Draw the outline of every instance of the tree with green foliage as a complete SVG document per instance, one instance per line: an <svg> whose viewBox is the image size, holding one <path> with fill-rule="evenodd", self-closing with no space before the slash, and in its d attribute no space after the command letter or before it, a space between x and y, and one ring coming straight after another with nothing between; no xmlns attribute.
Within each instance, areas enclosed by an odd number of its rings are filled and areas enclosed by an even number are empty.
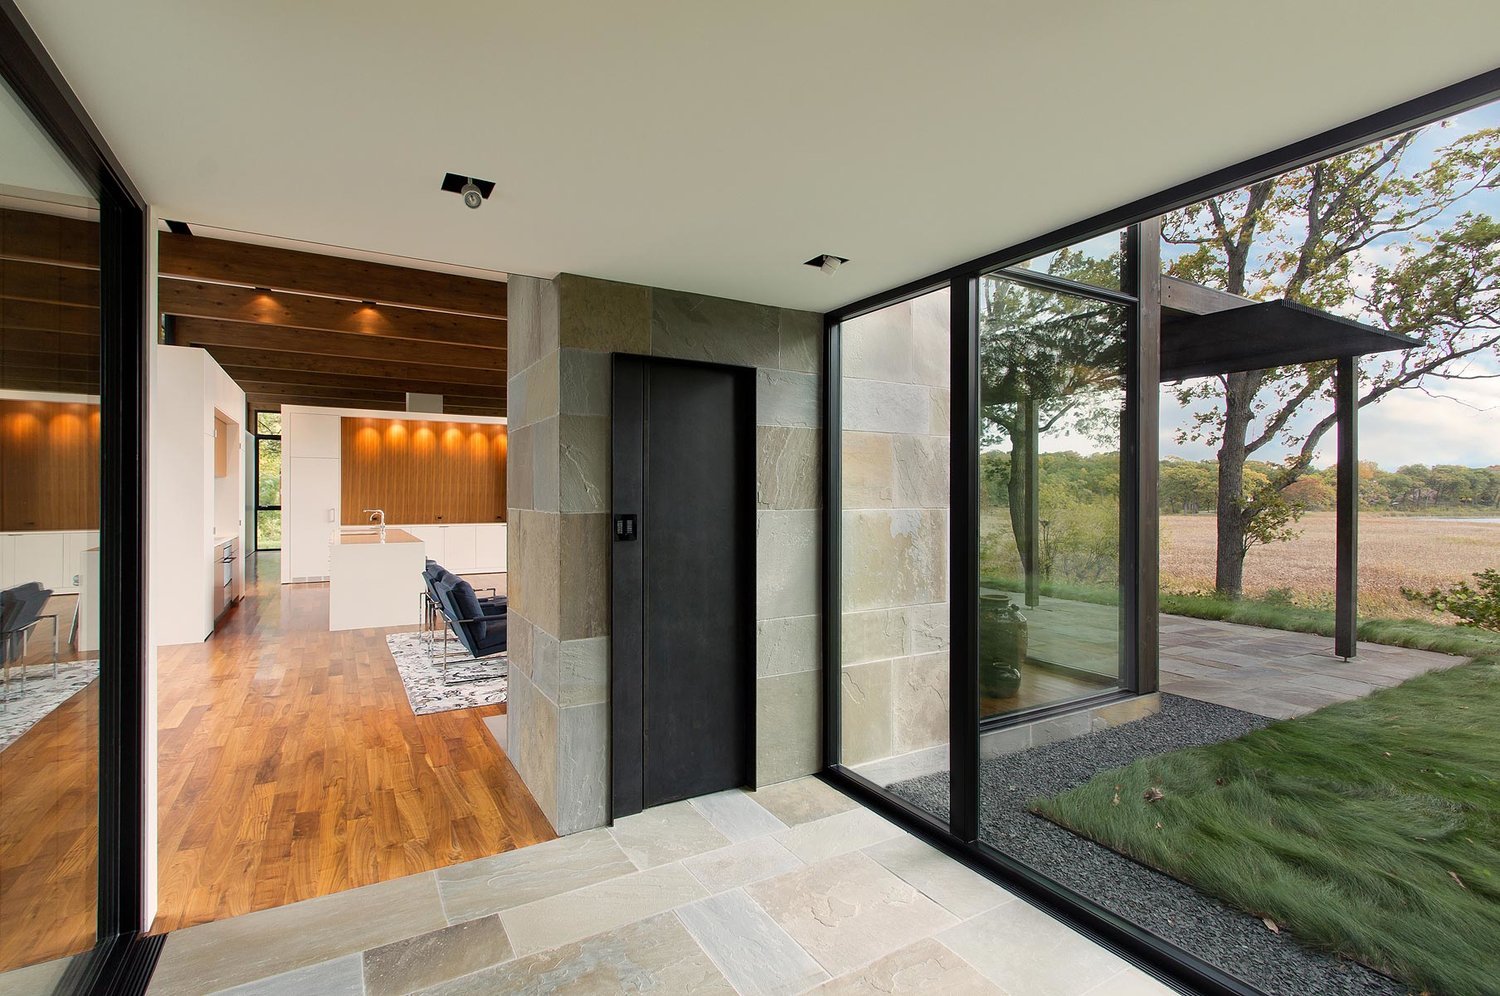
<svg viewBox="0 0 1500 996"><path fill-rule="evenodd" d="M1438 150L1427 165L1409 169L1404 161L1419 131L1412 131L1192 205L1164 218L1163 240L1188 249L1169 266L1169 274L1257 300L1281 298L1360 319L1423 340L1423 346L1365 363L1361 373L1361 408L1402 389L1420 389L1435 379L1473 379L1495 376L1466 362L1481 355L1493 356L1500 339L1500 225L1483 213L1454 211L1474 192L1500 185L1500 128L1468 133ZM1183 404L1209 402L1179 438L1218 446L1216 589L1234 599L1242 593L1245 556L1257 535L1271 541L1286 534L1288 508L1283 490L1310 470L1317 446L1335 422L1331 412L1303 430L1293 420L1318 399L1332 399L1333 362L1229 374L1181 383L1176 395ZM1265 488L1245 488L1246 461L1277 439L1293 451ZM1388 248L1389 259L1359 273L1368 249Z"/></svg>
<svg viewBox="0 0 1500 996"><path fill-rule="evenodd" d="M1460 625L1500 632L1500 573L1492 568L1473 574L1475 582L1472 586L1464 580L1446 589L1433 588L1425 592L1402 587L1401 592L1404 597L1439 612L1451 613L1459 618Z"/></svg>
<svg viewBox="0 0 1500 996"><path fill-rule="evenodd" d="M998 278L981 281L980 324L980 362L981 448L1009 445L1009 457L1003 467L1003 484L1017 550L1025 573L1041 573L1042 564L1031 562L1031 550L1041 554L1041 545L1027 542L1031 525L1026 518L1025 469L1039 460L1038 443L1052 428L1071 428L1118 445L1124 370L1124 312L1120 305L1042 289L1012 280ZM1119 284L1120 253L1100 260L1064 249L1051 259L1047 272L1083 282ZM997 463L990 472L996 485L1001 468Z"/></svg>

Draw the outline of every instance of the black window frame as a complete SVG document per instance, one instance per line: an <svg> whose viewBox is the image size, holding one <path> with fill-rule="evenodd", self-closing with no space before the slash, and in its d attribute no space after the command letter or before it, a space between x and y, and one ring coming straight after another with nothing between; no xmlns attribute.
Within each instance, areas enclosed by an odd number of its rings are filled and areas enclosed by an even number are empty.
<svg viewBox="0 0 1500 996"><path fill-rule="evenodd" d="M147 779L146 774L147 703L149 539L148 476L148 331L156 327L148 315L149 230L146 201L118 161L13 0L0 0L0 75L96 197L99 206L101 350L99 387L101 420L100 558L99 799L97 858L98 876L95 947L72 958L58 986L57 993L143 993L164 938L145 936Z"/></svg>
<svg viewBox="0 0 1500 996"><path fill-rule="evenodd" d="M256 423L257 431L252 434L254 441L254 455L255 471L253 487L255 500L254 513L254 520L251 525L256 539L254 552L280 552L282 547L261 547L259 540L259 518L261 512L270 511L282 512L282 507L280 503L272 505L262 504L260 500L261 460L261 445L263 441L270 440L281 441L282 437L280 433L262 433L258 431L259 424L258 417L261 413L256 412ZM278 482L278 493L282 490Z"/></svg>
<svg viewBox="0 0 1500 996"><path fill-rule="evenodd" d="M821 777L958 860L983 873L1165 983L1186 992L1258 996L1258 989L979 840L979 735L977 576L978 572L979 419L978 282L981 277L1123 227L1130 230L1123 299L1110 291L1021 270L1027 281L1134 305L1127 333L1126 405L1121 490L1121 578L1128 695L1156 689L1158 682L1158 545L1157 504L1160 301L1160 217L1168 212L1500 98L1500 68L1470 78L1016 244L858 300L826 313L822 397L824 424L822 591L823 653ZM946 824L840 764L842 651L841 380L840 323L945 287L950 289L952 423L950 458L950 816Z"/></svg>

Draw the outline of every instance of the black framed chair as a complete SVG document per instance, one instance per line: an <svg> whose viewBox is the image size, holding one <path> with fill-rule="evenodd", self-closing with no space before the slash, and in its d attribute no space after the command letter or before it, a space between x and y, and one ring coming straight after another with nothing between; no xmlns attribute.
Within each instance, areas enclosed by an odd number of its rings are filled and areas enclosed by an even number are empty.
<svg viewBox="0 0 1500 996"><path fill-rule="evenodd" d="M449 581L438 580L433 584L444 626L441 655L437 654L435 637L428 654L440 663L443 684L456 684L462 681L481 680L496 676L492 674L479 674L469 678L449 680L448 668L449 664L472 663L495 659L507 651L508 606L496 602L482 603L469 583L459 577ZM450 648L450 637L458 642L465 654L455 658Z"/></svg>
<svg viewBox="0 0 1500 996"><path fill-rule="evenodd" d="M442 610L436 587L439 582L454 583L461 579L433 560L427 559L423 574L424 589L419 595L420 640L430 649L432 641L435 637L436 621ZM498 594L496 587L473 589L481 607L508 606L508 597Z"/></svg>
<svg viewBox="0 0 1500 996"><path fill-rule="evenodd" d="M38 582L30 582L0 593L0 638L0 653L3 653L4 695L8 701L10 693L10 673L13 665L23 660L29 651L30 639L36 627L44 620L50 620L53 628L52 663L52 677L57 677L59 645L59 623L57 613L43 612L53 594ZM26 665L21 663L21 685L24 693L27 674Z"/></svg>

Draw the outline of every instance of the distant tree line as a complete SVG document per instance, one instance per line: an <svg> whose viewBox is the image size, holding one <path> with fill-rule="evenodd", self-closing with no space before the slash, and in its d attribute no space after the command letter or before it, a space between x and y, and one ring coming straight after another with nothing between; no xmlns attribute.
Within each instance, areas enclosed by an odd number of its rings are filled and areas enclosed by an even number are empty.
<svg viewBox="0 0 1500 996"><path fill-rule="evenodd" d="M1482 467L1410 464L1388 471L1372 461L1360 462L1360 497L1362 507L1370 510L1419 511L1471 508L1500 511L1500 466ZM1042 509L1103 503L1114 504L1119 499L1118 452L1085 455L1069 452L1039 454L1039 486ZM1159 498L1161 512L1171 514L1213 512L1217 506L1218 466L1215 460L1194 461L1169 457L1160 463ZM1332 510L1336 497L1336 470L1331 468L1309 470L1279 490L1282 498L1290 505L1303 510ZM993 450L981 456L981 485L987 505L1008 505L1010 454ZM1252 492L1275 480L1283 465L1261 461L1246 462L1244 487Z"/></svg>
<svg viewBox="0 0 1500 996"><path fill-rule="evenodd" d="M1500 466L1478 467L1410 464L1388 471L1369 461L1360 462L1360 503L1363 508L1374 510L1411 511L1470 508L1500 510ZM1217 465L1215 461L1166 460L1161 464L1160 499L1161 511L1173 513L1213 511L1217 492ZM1333 509L1336 499L1337 470L1331 468L1305 471L1299 478L1279 488L1279 494L1287 503L1305 510ZM1252 488L1274 480L1282 465L1249 460L1246 465L1246 488Z"/></svg>

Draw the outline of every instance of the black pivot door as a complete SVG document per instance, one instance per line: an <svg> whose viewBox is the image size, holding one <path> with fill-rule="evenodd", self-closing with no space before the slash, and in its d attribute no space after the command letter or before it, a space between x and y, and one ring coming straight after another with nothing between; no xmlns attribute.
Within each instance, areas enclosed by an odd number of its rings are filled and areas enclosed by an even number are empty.
<svg viewBox="0 0 1500 996"><path fill-rule="evenodd" d="M751 369L617 354L614 358L612 490L614 531L612 566L612 813L617 818L656 805L749 783L753 775L751 741L754 726L755 482L754 373Z"/></svg>

